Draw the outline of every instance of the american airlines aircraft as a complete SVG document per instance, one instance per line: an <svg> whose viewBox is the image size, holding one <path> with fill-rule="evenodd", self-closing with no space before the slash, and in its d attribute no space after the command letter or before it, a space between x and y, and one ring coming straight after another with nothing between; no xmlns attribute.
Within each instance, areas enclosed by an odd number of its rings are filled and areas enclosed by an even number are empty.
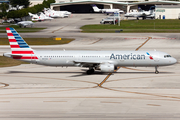
<svg viewBox="0 0 180 120"><path fill-rule="evenodd" d="M162 66L172 65L176 63L177 61L176 59L172 57L168 54L164 52L152 51L81 51L38 51L34 50L31 48L29 46L23 39L16 31L14 28L6 28L7 33L11 49L11 52L2 54L5 56L18 60L29 62L36 64L51 66L71 66L86 67L90 69L88 71L87 69L87 74L91 74L96 70L101 70L101 72L114 72L119 66L140 67L155 67L155 74L159 73L157 69L157 67Z"/></svg>

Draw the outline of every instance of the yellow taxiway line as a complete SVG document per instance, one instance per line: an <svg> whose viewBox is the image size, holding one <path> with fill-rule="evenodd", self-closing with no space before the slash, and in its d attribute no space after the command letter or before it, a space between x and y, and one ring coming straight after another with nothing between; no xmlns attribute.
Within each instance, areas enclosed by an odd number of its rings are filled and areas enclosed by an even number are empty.
<svg viewBox="0 0 180 120"><path fill-rule="evenodd" d="M152 39L152 37L148 37L148 39L142 44L137 48L136 49L135 51L137 51L145 44L151 39Z"/></svg>
<svg viewBox="0 0 180 120"><path fill-rule="evenodd" d="M101 87L103 83L105 83L108 78L113 74L111 73L110 72L100 84L97 85L100 87ZM148 39L144 42L137 48L136 49L135 51L137 51L145 44L151 39L152 39L152 37L148 37ZM118 71L120 68L118 65L117 70L114 70L114 72Z"/></svg>
<svg viewBox="0 0 180 120"><path fill-rule="evenodd" d="M98 85L100 88L101 86L105 81L106 83L106 81L112 74L113 73L109 73L103 81L99 84ZM113 71L116 72L118 70L119 70L120 67L117 67L117 69Z"/></svg>

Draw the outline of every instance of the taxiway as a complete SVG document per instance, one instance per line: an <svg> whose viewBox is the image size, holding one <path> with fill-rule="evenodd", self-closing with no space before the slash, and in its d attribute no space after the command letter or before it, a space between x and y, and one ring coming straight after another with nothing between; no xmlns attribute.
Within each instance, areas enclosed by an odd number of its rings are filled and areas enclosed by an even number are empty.
<svg viewBox="0 0 180 120"><path fill-rule="evenodd" d="M145 68L122 67L115 73L100 87L98 85L108 74L97 72L92 75L86 75L85 72L86 68L72 67L65 68L59 67L51 67L29 64L11 67L0 68L0 119L7 120L44 119L42 120L57 119L61 119L88 120L92 119L103 120L111 120L115 119L128 120L180 120L180 66L179 62L173 66L159 67L160 74L154 74L154 68L149 67ZM78 36L74 31L72 34L67 32L63 33L56 31L53 35L70 36L71 37L76 38L76 40L66 45L44 46L32 46L32 48L39 50L49 49L54 50L63 50L61 49L72 50L134 50L144 43L148 37L153 37L146 43L138 50L154 50L167 52L179 61L180 59L180 42L179 35L169 34L128 34L94 34L78 33ZM10 51L9 46L0 46L1 53ZM49 37L45 32L35 33L36 36L45 34ZM30 36L34 33L25 33L21 36Z"/></svg>

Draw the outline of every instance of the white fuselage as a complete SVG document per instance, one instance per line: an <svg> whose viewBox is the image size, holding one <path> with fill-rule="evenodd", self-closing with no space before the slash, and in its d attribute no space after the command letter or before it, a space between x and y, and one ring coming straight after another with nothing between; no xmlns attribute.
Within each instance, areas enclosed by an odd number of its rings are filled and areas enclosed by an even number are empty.
<svg viewBox="0 0 180 120"><path fill-rule="evenodd" d="M9 40L11 51L11 53L4 53L3 55L7 57L11 57L11 58L24 61L42 65L53 66L71 66L88 67L89 69L86 74L91 74L96 70L101 70L101 72L113 72L118 69L119 66L129 66L136 67L140 66L145 67L150 66L154 66L156 70L155 73L159 73L157 69L158 66L163 66L175 64L177 60L166 53L162 52L154 51L64 51L36 51L30 48L29 46L17 32L15 29L10 27L11 28L6 28L7 35Z"/></svg>
<svg viewBox="0 0 180 120"><path fill-rule="evenodd" d="M153 10L148 10L150 11L139 11L141 12L135 11L129 12L124 15L124 17L147 17L154 14Z"/></svg>
<svg viewBox="0 0 180 120"><path fill-rule="evenodd" d="M177 62L175 58L171 57L165 57L163 56L168 55L167 53L154 51L107 51L34 51L34 56L33 54L32 59L35 55L38 59L36 59L22 60L25 61L43 65L52 66L76 66L89 67L89 65L94 64L100 64L107 63L112 64L115 66L129 66L136 67L140 66L144 67L149 66L162 66L171 65Z"/></svg>

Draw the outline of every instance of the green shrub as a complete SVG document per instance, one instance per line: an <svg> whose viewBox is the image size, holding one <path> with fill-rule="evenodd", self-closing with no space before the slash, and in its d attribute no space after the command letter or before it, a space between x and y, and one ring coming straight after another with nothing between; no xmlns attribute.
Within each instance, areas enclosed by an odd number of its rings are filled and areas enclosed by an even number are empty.
<svg viewBox="0 0 180 120"><path fill-rule="evenodd" d="M12 11L8 12L7 17L10 18L19 18L24 17L28 15L28 11L29 12L34 14L40 12L45 8L50 7L50 4L55 2L55 0L46 0L48 1L44 0L42 4L38 4L32 7L21 9L22 10ZM1 13L0 16L1 18Z"/></svg>

